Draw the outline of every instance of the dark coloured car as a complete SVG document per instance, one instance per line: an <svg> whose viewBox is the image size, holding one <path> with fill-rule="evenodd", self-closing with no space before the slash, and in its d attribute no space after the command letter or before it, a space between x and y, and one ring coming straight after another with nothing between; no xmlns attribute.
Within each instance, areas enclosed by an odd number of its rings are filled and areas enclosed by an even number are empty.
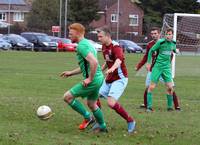
<svg viewBox="0 0 200 145"><path fill-rule="evenodd" d="M34 50L37 51L56 51L57 49L57 44L56 42L52 42L48 35L44 33L28 32L23 32L22 34L21 32L21 36L22 36L28 40L30 42L34 44Z"/></svg>
<svg viewBox="0 0 200 145"><path fill-rule="evenodd" d="M29 50L29 51L33 50L34 46L33 43L28 42L26 39L19 35L15 34L5 34L7 35L3 35L1 38L6 41L12 45L12 49L15 50Z"/></svg>
<svg viewBox="0 0 200 145"><path fill-rule="evenodd" d="M142 47L141 47L134 42L129 40L119 40L117 41L119 44L124 50L125 51L129 53L143 53L143 51Z"/></svg>

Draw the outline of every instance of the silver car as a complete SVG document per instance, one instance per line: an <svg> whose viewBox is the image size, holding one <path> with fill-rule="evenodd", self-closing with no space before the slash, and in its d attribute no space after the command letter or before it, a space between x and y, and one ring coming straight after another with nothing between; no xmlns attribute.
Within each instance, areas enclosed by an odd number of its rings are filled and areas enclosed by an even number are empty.
<svg viewBox="0 0 200 145"><path fill-rule="evenodd" d="M6 41L4 39L0 38L0 50L7 50L11 49L12 45Z"/></svg>
<svg viewBox="0 0 200 145"><path fill-rule="evenodd" d="M125 50L123 51L127 51L129 53L143 53L143 51L142 47L141 47L134 42L129 40L119 40L116 42L118 42L120 46Z"/></svg>

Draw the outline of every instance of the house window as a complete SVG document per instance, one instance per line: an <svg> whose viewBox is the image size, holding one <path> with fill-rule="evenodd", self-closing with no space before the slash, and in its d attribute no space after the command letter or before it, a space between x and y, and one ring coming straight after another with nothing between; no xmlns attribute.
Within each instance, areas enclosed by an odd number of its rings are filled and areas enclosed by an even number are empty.
<svg viewBox="0 0 200 145"><path fill-rule="evenodd" d="M138 32L127 32L127 33L132 35L132 34L136 36L138 35Z"/></svg>
<svg viewBox="0 0 200 145"><path fill-rule="evenodd" d="M129 26L138 26L138 15L129 15L129 19L130 21Z"/></svg>
<svg viewBox="0 0 200 145"><path fill-rule="evenodd" d="M24 21L24 13L22 12L15 12L13 18L14 21Z"/></svg>
<svg viewBox="0 0 200 145"><path fill-rule="evenodd" d="M6 21L6 13L0 13L0 21Z"/></svg>
<svg viewBox="0 0 200 145"><path fill-rule="evenodd" d="M111 22L117 22L117 14L111 14Z"/></svg>

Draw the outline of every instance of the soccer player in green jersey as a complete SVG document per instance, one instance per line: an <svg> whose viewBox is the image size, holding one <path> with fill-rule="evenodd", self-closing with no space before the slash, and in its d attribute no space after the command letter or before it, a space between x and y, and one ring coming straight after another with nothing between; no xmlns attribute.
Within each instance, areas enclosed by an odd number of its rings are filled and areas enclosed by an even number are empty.
<svg viewBox="0 0 200 145"><path fill-rule="evenodd" d="M138 71L147 61L149 51L153 46L160 38L160 29L157 27L152 27L150 32L152 39L147 45L146 49L146 53L145 54L139 63L136 65L135 70ZM147 73L145 85L146 87L144 93L144 104L141 104L140 106L141 108L145 108L146 110L147 106L147 96L148 88L151 82L151 72L148 71ZM174 106L176 110L180 111L181 109L179 105L179 102L178 97L175 92L174 90L173 94L173 98ZM152 55L152 58L151 69L150 69L151 71L155 63L155 61L157 58L157 54L155 51ZM159 78L160 82L164 82L162 78L162 77ZM171 56L171 60L173 57L173 53ZM174 86L175 86L174 82L173 85Z"/></svg>
<svg viewBox="0 0 200 145"><path fill-rule="evenodd" d="M152 92L156 85L159 80L160 77L162 77L164 81L167 88L167 107L168 111L169 111L173 110L172 106L173 96L173 84L171 70L171 55L172 51L175 52L177 52L176 46L176 42L174 41L173 40L173 30L170 28L166 30L165 34L165 38L158 40L155 45L151 48L148 54L147 64L146 66L148 71L150 70L151 66L150 62L151 62L152 57L152 53L156 51L158 54L156 61L152 70L151 79L151 83L149 87L148 86L147 101L147 111L149 112L153 111L152 108Z"/></svg>
<svg viewBox="0 0 200 145"><path fill-rule="evenodd" d="M97 52L94 47L90 44L88 40L84 38L85 31L85 27L79 23L74 23L69 26L69 38L74 42L78 43L76 50L77 50L77 58L79 66L79 67L75 69L70 71L66 71L62 72L60 76L63 77L67 77L78 74L82 73L83 77L84 78L82 82L80 82L75 85L69 90L64 94L64 101L68 103L71 108L82 115L84 117L84 121L79 125L79 130L83 130L87 127L92 123L94 122L94 120L91 114L86 109L83 104L76 99L78 97L86 98L88 107L91 109L96 120L100 125L100 127L98 131L105 132L107 131L106 126L104 119L103 114L100 108L97 106L96 101L98 97L99 90L103 82L104 77L103 76L100 65L98 64L97 57Z"/></svg>

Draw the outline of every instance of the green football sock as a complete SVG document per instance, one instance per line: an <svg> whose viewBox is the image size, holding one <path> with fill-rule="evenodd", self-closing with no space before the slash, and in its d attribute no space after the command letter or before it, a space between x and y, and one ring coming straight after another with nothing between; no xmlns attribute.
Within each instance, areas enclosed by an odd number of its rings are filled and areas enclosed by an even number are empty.
<svg viewBox="0 0 200 145"><path fill-rule="evenodd" d="M173 99L172 95L167 94L167 103L168 107L167 105L168 108L174 108L172 107Z"/></svg>
<svg viewBox="0 0 200 145"><path fill-rule="evenodd" d="M152 108L152 94L153 93L149 92L147 94L147 108Z"/></svg>
<svg viewBox="0 0 200 145"><path fill-rule="evenodd" d="M101 129L105 129L106 128L106 124L104 120L103 114L100 108L96 109L94 112L93 110L93 114L99 124Z"/></svg>
<svg viewBox="0 0 200 145"><path fill-rule="evenodd" d="M74 100L69 103L69 104L72 108L74 110L79 113L83 116L84 116L85 119L89 119L90 118L90 114L86 109L79 101L74 99Z"/></svg>

